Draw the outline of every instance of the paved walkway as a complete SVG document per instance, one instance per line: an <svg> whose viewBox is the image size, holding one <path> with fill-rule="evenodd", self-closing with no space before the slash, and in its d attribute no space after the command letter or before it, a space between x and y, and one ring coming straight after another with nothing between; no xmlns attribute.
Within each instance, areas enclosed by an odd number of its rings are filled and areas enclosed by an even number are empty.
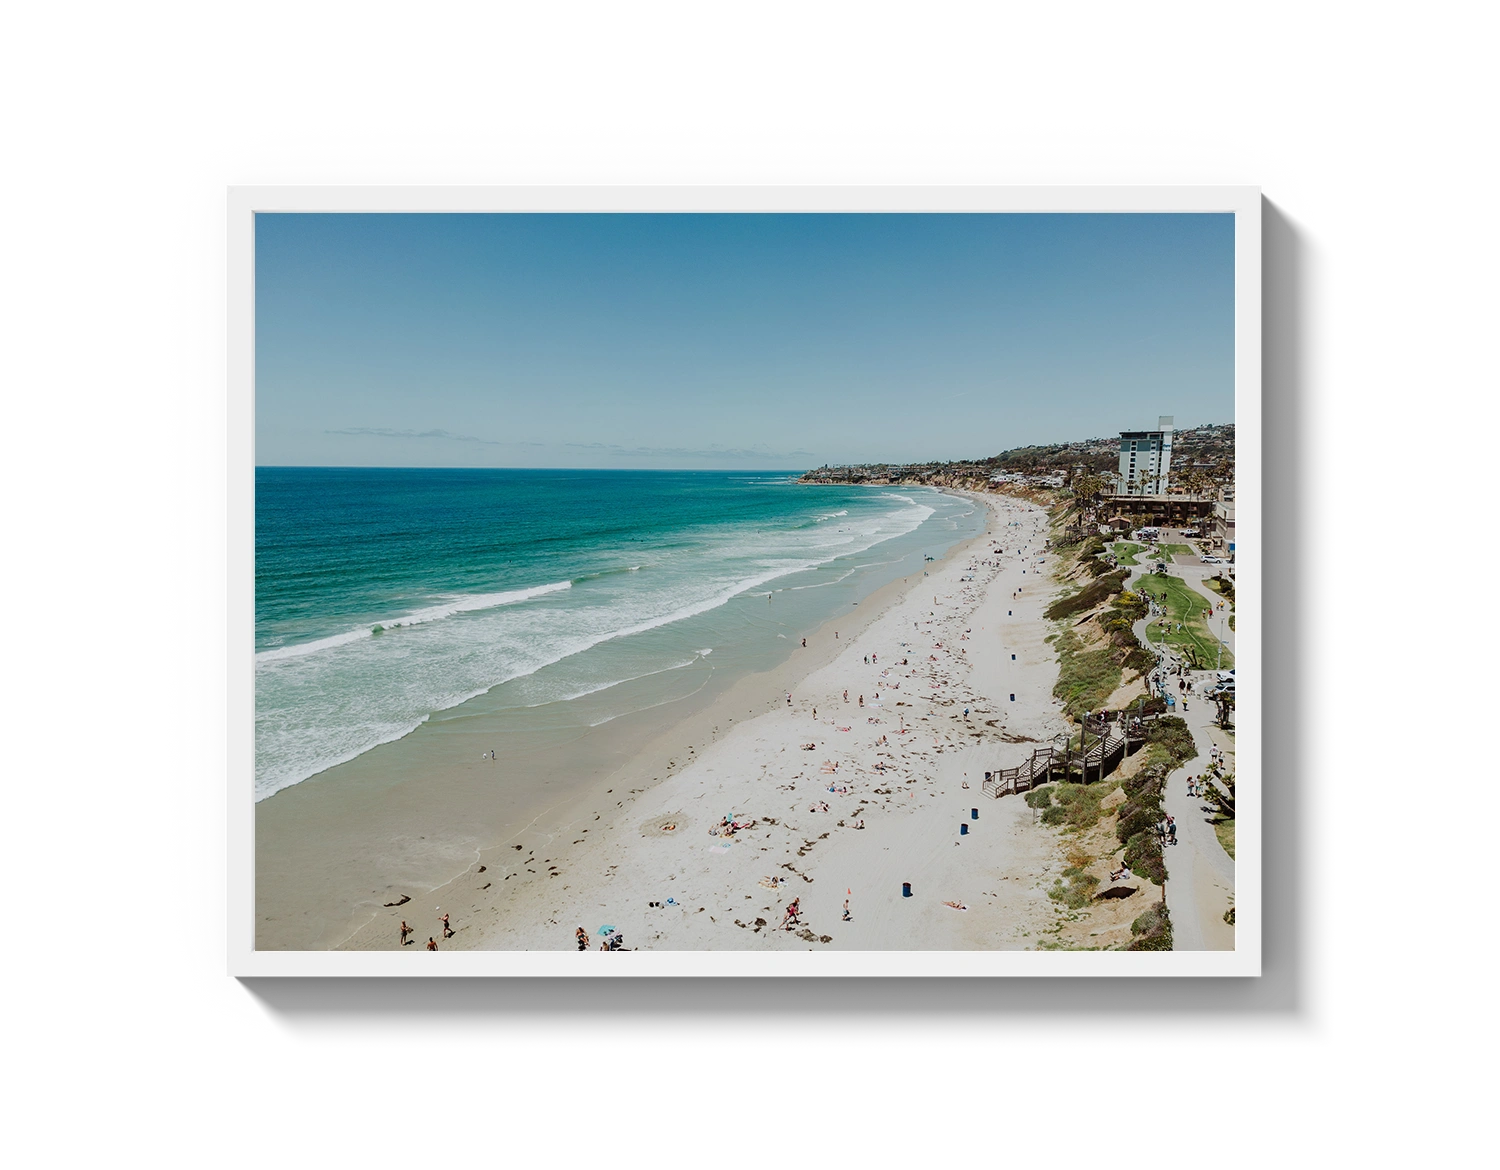
<svg viewBox="0 0 1500 1170"><path fill-rule="evenodd" d="M1177 702L1175 713L1183 718L1193 736L1199 755L1169 775L1163 797L1163 808L1176 821L1178 844L1164 849L1168 877L1167 900L1171 908L1175 950L1233 950L1235 930L1222 919L1232 902L1235 886L1234 863L1219 842L1210 819L1215 810L1202 799L1188 797L1186 778L1207 770L1209 750L1217 745L1228 754L1228 771L1234 768L1234 736L1213 725L1216 705L1195 695L1187 698L1187 711L1173 676L1168 685ZM1202 584L1202 578L1213 574L1191 567L1171 566L1168 571L1215 601L1219 596ZM1198 692L1214 677L1214 671L1199 671L1189 674ZM1135 635L1146 645L1145 630L1148 618L1134 624ZM1128 588L1152 568L1144 563L1128 580ZM1227 642L1232 652L1234 632L1226 629ZM1215 634L1222 624L1216 613L1213 624Z"/></svg>

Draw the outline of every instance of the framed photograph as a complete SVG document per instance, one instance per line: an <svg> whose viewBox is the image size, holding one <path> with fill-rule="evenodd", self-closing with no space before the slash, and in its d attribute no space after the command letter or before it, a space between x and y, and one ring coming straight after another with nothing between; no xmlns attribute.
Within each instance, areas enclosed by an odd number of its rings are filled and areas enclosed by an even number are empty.
<svg viewBox="0 0 1500 1170"><path fill-rule="evenodd" d="M1260 970L1260 222L1257 188L779 188L235 189L229 193L229 971L235 975L1130 975L1258 975Z"/></svg>

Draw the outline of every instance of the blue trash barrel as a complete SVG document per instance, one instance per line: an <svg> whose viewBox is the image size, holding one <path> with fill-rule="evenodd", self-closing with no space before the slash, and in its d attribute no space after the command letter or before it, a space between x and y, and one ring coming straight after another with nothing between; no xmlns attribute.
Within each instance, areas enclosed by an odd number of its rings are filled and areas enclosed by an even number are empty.
<svg viewBox="0 0 1500 1170"><path fill-rule="evenodd" d="M969 827L967 822L961 822L960 829L960 835L967 835Z"/></svg>
<svg viewBox="0 0 1500 1170"><path fill-rule="evenodd" d="M971 820L977 820L979 816L979 811L977 807L971 809Z"/></svg>
<svg viewBox="0 0 1500 1170"><path fill-rule="evenodd" d="M1013 702L1015 701L1015 695L1014 693L1010 693L1009 699Z"/></svg>
<svg viewBox="0 0 1500 1170"><path fill-rule="evenodd" d="M902 897L912 897L911 888L911 884L908 882L902 882Z"/></svg>

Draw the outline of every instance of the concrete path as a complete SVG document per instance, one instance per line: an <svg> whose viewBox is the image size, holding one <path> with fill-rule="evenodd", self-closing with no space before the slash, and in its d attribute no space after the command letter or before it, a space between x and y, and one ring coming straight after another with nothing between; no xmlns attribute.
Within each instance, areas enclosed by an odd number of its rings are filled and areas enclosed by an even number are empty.
<svg viewBox="0 0 1500 1170"><path fill-rule="evenodd" d="M1169 677L1169 689L1178 702L1173 712L1183 718L1194 738L1199 755L1168 776L1162 806L1177 824L1177 846L1166 846L1164 860L1168 874L1167 901L1171 909L1175 950L1233 950L1235 929L1223 920L1224 912L1234 903L1234 863L1217 839L1211 820L1214 809L1203 799L1188 797L1186 777L1206 771L1211 747L1220 747L1227 753L1229 772L1234 770L1234 736L1212 724L1217 707L1196 695L1186 698L1187 710L1183 710L1183 694L1176 689L1176 677ZM1201 583L1211 573L1172 564L1168 574L1179 577L1210 599L1219 597ZM1199 694L1214 676L1214 671L1196 671L1189 674ZM1150 645L1145 637L1146 619L1134 623L1134 632L1143 645ZM1128 577L1127 588L1151 569L1145 563ZM1224 629L1232 652L1234 632ZM1216 614L1213 624L1215 634L1223 624ZM1172 650L1166 649L1169 666L1176 660Z"/></svg>

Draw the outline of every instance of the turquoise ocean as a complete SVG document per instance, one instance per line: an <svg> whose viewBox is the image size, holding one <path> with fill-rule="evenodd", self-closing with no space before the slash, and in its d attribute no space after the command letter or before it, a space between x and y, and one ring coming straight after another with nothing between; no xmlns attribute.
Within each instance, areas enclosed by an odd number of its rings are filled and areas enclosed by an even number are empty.
<svg viewBox="0 0 1500 1170"><path fill-rule="evenodd" d="M804 635L892 580L919 572L926 559L982 532L986 516L972 501L926 488L801 485L786 472L258 468L256 472L255 794L258 800L408 733L428 720L459 720L501 710L533 724L580 730L673 703L729 673L768 668L788 656Z"/></svg>

